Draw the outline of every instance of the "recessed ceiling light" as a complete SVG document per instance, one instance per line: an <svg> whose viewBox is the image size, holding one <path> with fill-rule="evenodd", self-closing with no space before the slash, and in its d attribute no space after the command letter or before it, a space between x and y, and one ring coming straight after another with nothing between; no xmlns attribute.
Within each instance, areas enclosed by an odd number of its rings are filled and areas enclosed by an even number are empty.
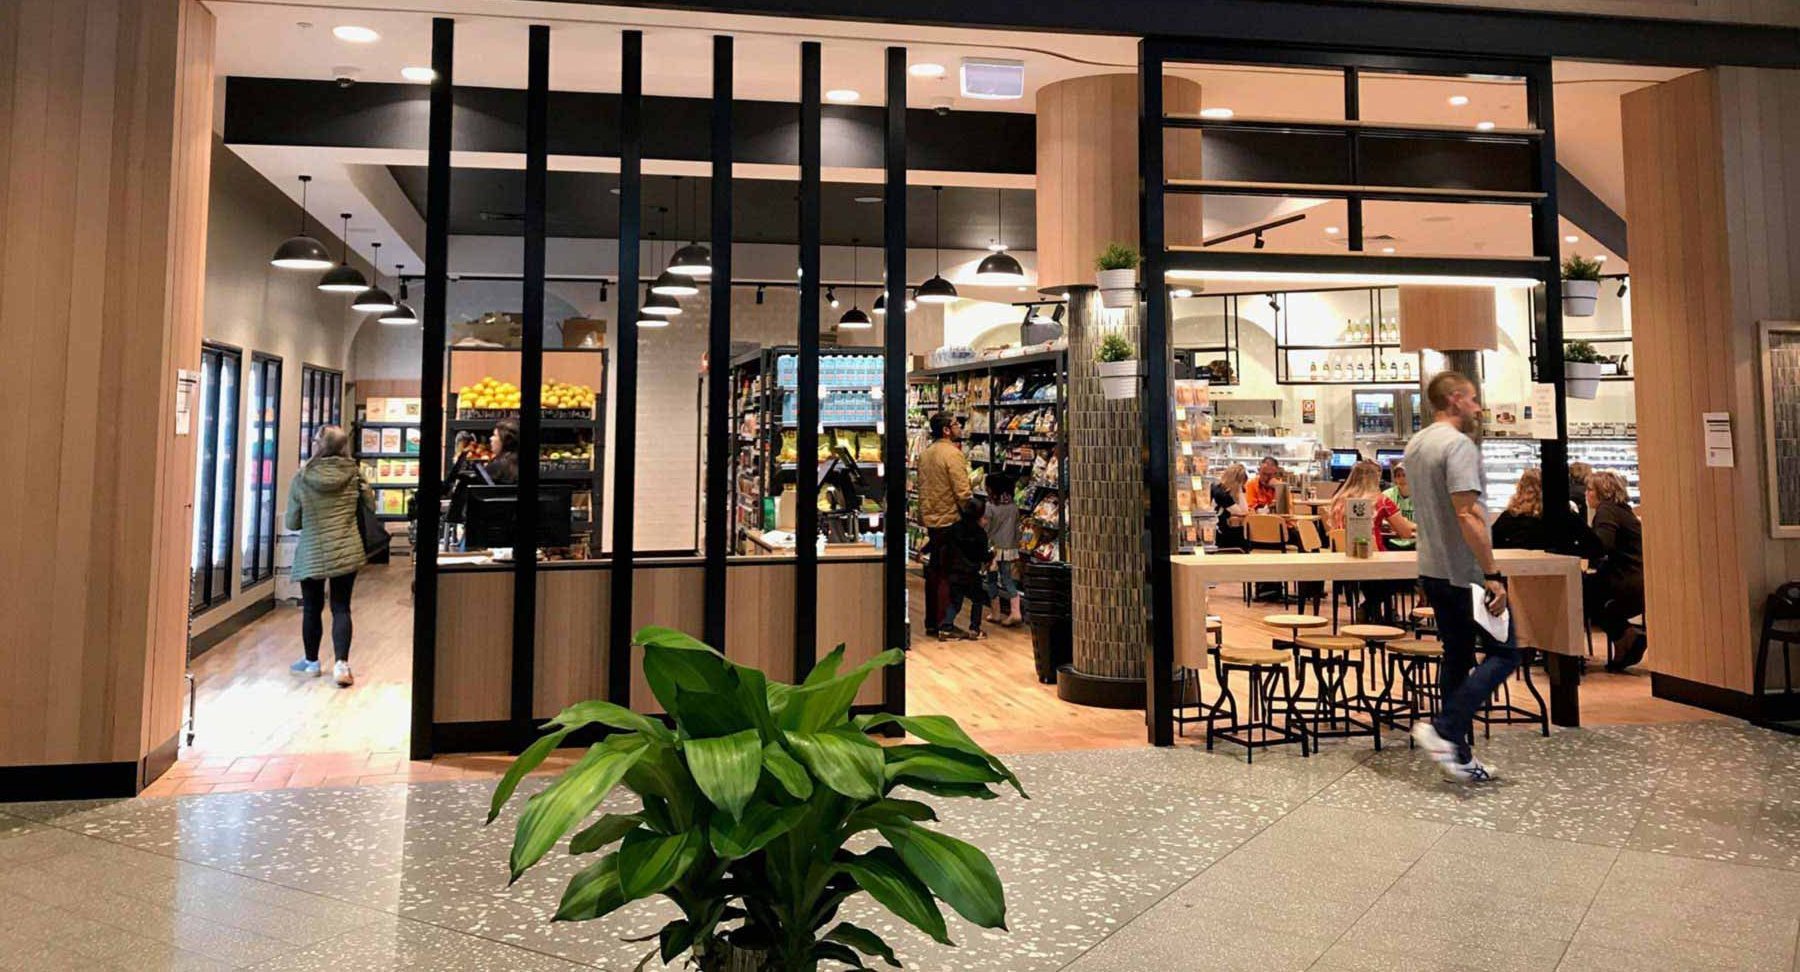
<svg viewBox="0 0 1800 972"><path fill-rule="evenodd" d="M1468 105L1470 101L1469 97L1464 95L1455 95L1448 98L1448 104L1459 107Z"/></svg>
<svg viewBox="0 0 1800 972"><path fill-rule="evenodd" d="M1171 291L1171 297L1178 298L1188 298L1192 297L1194 292L1188 288L1176 288Z"/></svg>
<svg viewBox="0 0 1800 972"><path fill-rule="evenodd" d="M1391 254L1395 252L1395 248L1391 246L1387 246L1382 248L1381 252L1385 254Z"/></svg>
<svg viewBox="0 0 1800 972"><path fill-rule="evenodd" d="M1199 114L1201 118L1216 119L1228 119L1234 116L1234 110L1228 107L1209 107L1201 110Z"/></svg>
<svg viewBox="0 0 1800 972"><path fill-rule="evenodd" d="M1580 241L1580 237L1576 235L1567 235L1563 238L1565 242L1571 244L1577 243Z"/></svg>
<svg viewBox="0 0 1800 972"><path fill-rule="evenodd" d="M825 94L826 99L833 102L844 103L854 102L860 99L860 93L853 89L842 88L828 90Z"/></svg>
<svg viewBox="0 0 1800 972"><path fill-rule="evenodd" d="M333 33L336 38L347 42L363 44L377 42L381 38L378 32L370 28L353 25L339 25L333 28Z"/></svg>
<svg viewBox="0 0 1800 972"><path fill-rule="evenodd" d="M1324 232L1328 235L1336 235L1340 232L1340 228L1336 226L1326 226Z"/></svg>
<svg viewBox="0 0 1800 972"><path fill-rule="evenodd" d="M436 79L435 71L429 66L408 66L401 69L401 76L408 81L427 83Z"/></svg>
<svg viewBox="0 0 1800 972"><path fill-rule="evenodd" d="M877 204L883 202L883 197L872 195L860 195L853 197L853 202L860 204Z"/></svg>
<svg viewBox="0 0 1800 972"><path fill-rule="evenodd" d="M912 77L927 78L942 78L947 72L946 67L942 64L931 62L922 62L913 64L908 67L908 72Z"/></svg>
<svg viewBox="0 0 1800 972"><path fill-rule="evenodd" d="M1605 263L1609 257L1605 254L1600 254L1595 256L1594 260L1598 263Z"/></svg>
<svg viewBox="0 0 1800 972"><path fill-rule="evenodd" d="M1481 131L1488 131L1493 130L1496 126L1494 122L1485 120L1477 123L1476 128Z"/></svg>

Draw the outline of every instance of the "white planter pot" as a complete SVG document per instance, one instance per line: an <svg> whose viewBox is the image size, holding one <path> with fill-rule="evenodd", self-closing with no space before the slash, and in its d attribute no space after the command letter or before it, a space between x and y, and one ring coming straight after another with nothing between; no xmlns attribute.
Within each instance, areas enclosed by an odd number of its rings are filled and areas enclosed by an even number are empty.
<svg viewBox="0 0 1800 972"><path fill-rule="evenodd" d="M1566 280L1562 280L1562 298L1564 315L1568 317L1594 317L1600 282L1591 280Z"/></svg>
<svg viewBox="0 0 1800 972"><path fill-rule="evenodd" d="M1138 379L1141 372L1141 362L1135 359L1115 362L1096 362L1096 371L1101 381L1103 397L1108 400L1122 400L1135 398L1138 393Z"/></svg>
<svg viewBox="0 0 1800 972"><path fill-rule="evenodd" d="M1588 400L1596 399L1602 367L1599 363L1581 362L1565 362L1565 392L1567 397Z"/></svg>
<svg viewBox="0 0 1800 972"><path fill-rule="evenodd" d="M1134 307L1137 301L1136 269L1098 270L1096 280L1104 307L1117 309Z"/></svg>

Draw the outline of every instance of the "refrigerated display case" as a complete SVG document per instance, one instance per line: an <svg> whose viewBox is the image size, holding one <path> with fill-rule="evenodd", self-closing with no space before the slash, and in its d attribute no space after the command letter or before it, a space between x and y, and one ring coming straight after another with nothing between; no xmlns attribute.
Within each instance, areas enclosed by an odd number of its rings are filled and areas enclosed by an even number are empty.
<svg viewBox="0 0 1800 972"><path fill-rule="evenodd" d="M1540 465L1540 443L1536 440L1489 437L1482 442L1483 463L1489 491L1485 504L1491 516L1496 516L1512 498L1518 478L1525 468ZM1619 475L1626 485L1630 501L1634 506L1641 503L1637 446L1635 438L1613 437L1570 438L1568 445L1570 462L1587 462L1596 470L1610 471Z"/></svg>
<svg viewBox="0 0 1800 972"><path fill-rule="evenodd" d="M1357 440L1403 442L1421 427L1422 419L1419 408L1419 393L1415 390L1383 388L1360 388L1352 390L1354 435Z"/></svg>
<svg viewBox="0 0 1800 972"><path fill-rule="evenodd" d="M1325 469L1319 458L1321 443L1317 438L1309 436L1256 436L1219 434L1216 428L1207 454L1208 464L1207 473L1215 477L1221 469L1234 462L1244 464L1252 475L1264 455L1275 457L1291 479L1302 476L1320 479Z"/></svg>

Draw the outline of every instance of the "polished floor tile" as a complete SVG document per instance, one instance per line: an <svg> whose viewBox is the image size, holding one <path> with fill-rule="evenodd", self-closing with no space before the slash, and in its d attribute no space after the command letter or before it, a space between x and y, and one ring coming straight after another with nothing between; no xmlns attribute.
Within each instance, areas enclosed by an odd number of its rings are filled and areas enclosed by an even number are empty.
<svg viewBox="0 0 1800 972"><path fill-rule="evenodd" d="M1478 748L1506 772L1502 784L1476 789L1447 784L1404 740L1375 754L1364 741L1330 743L1315 757L1268 751L1248 766L1239 752L1187 746L1023 755L1011 759L1032 799L938 800L942 829L986 849L1007 886L1009 931L977 929L951 915L954 949L936 945L862 898L847 903L842 916L886 935L910 968L926 970L1463 970L1800 969L1800 739L1723 721L1553 732L1501 732ZM624 940L653 934L675 911L662 901L638 902L597 923L548 923L566 880L588 860L558 852L510 887L504 865L518 802L494 826L481 825L492 783L473 781L229 793L135 800L9 805L0 814L0 969L526 970L634 969L650 945ZM619 795L606 808L634 806Z"/></svg>

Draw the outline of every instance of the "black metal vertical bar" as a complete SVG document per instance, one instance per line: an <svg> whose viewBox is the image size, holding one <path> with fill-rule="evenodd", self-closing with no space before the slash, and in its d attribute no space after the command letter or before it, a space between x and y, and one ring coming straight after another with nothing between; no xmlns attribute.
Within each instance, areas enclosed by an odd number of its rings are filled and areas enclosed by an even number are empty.
<svg viewBox="0 0 1800 972"><path fill-rule="evenodd" d="M884 526L883 596L885 648L909 646L906 577L907 540L905 447L906 417L906 157L907 50L902 47L886 48L883 221L887 313L884 319L884 392L883 467L886 496ZM889 713L904 714L906 705L906 665L884 668L882 708Z"/></svg>
<svg viewBox="0 0 1800 972"><path fill-rule="evenodd" d="M1545 511L1555 535L1572 536L1576 525L1568 505L1570 484L1568 473L1567 409L1564 376L1563 323L1558 259L1561 243L1557 203L1553 105L1554 97L1550 64L1542 61L1526 77L1529 124L1543 132L1537 146L1536 187L1545 195L1532 206L1533 255L1548 262L1538 287L1533 326L1539 337L1536 380L1554 386L1556 438L1541 444L1540 461L1546 499Z"/></svg>
<svg viewBox="0 0 1800 972"><path fill-rule="evenodd" d="M547 175L547 113L549 62L549 27L542 25L529 26L525 134L525 185L522 269L522 341L520 361L520 413L517 497L514 522L514 580L510 714L515 751L522 751L533 735L538 564L536 554L541 516L538 498L542 433L543 325Z"/></svg>
<svg viewBox="0 0 1800 972"><path fill-rule="evenodd" d="M731 368L732 174L733 38L722 34L713 38L713 90L711 110L711 232L712 265L708 345L704 544L706 608L703 640L722 652L726 651L727 624L727 557L735 511L727 507L734 494L728 476L736 431L731 422Z"/></svg>
<svg viewBox="0 0 1800 972"><path fill-rule="evenodd" d="M609 506L613 509L607 698L616 704L629 706L633 660L631 652L634 554L634 525L638 384L638 325L640 279L642 107L642 31L630 30L622 32L620 107L620 199L618 265L618 353L614 383L617 399L614 408L614 468Z"/></svg>
<svg viewBox="0 0 1800 972"><path fill-rule="evenodd" d="M412 670L410 757L419 761L433 756L438 575L438 541L444 453L444 413L448 232L451 180L450 152L454 106L454 21L449 18L433 18L431 63L434 73L429 92L424 299L420 368L421 382L421 461L415 503L418 541L415 546L414 622Z"/></svg>
<svg viewBox="0 0 1800 972"><path fill-rule="evenodd" d="M1149 656L1146 664L1148 742L1159 747L1173 745L1174 639L1172 588L1169 437L1170 433L1169 373L1172 352L1169 331L1169 294L1166 277L1164 185L1163 62L1161 46L1145 39L1139 45L1140 103L1140 249L1143 255L1143 281L1146 298L1139 355L1145 366L1144 428L1147 441L1144 481L1149 492L1147 554L1151 623Z"/></svg>
<svg viewBox="0 0 1800 972"><path fill-rule="evenodd" d="M1353 252L1361 252L1365 248L1363 201L1359 195L1352 194L1346 201L1347 219L1348 249ZM1355 66L1349 66L1344 69L1345 94L1344 99L1345 117L1347 121L1360 121L1360 69ZM1348 165L1351 185L1361 185L1360 172L1360 144L1358 130L1351 129L1346 140L1348 155Z"/></svg>
<svg viewBox="0 0 1800 972"><path fill-rule="evenodd" d="M821 185L821 44L808 41L801 45L801 90L798 156L800 168L799 203L800 267L796 423L798 452L794 486L796 490L795 681L803 679L813 666L817 651L818 563L817 467L814 458L820 427L820 313L819 309Z"/></svg>

